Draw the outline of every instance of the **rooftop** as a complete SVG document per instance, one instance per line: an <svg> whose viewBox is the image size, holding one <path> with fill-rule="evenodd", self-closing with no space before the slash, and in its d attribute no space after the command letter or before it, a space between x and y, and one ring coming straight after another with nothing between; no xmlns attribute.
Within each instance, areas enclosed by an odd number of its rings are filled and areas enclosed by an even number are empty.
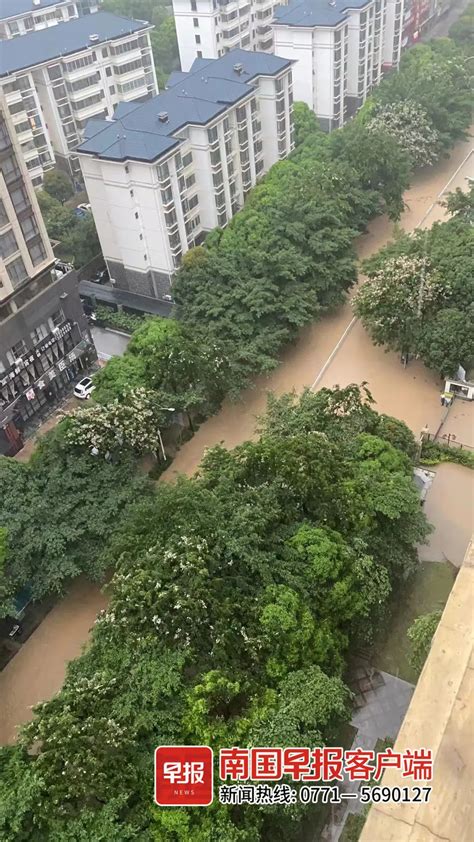
<svg viewBox="0 0 474 842"><path fill-rule="evenodd" d="M4 20L12 17L16 17L31 12L39 12L43 9L53 5L61 5L71 1L69 0L40 0L40 3L36 5L32 0L0 0L0 20Z"/></svg>
<svg viewBox="0 0 474 842"><path fill-rule="evenodd" d="M474 720L473 694L474 665L474 544L470 544L432 641L431 648L394 747L395 753L422 747L432 750L434 769L430 799L427 803L373 803L359 842L432 842L439 840L446 842L468 842L472 837L472 782L474 778L474 754L473 750ZM411 785L398 769L392 768L385 771L382 786L387 787Z"/></svg>
<svg viewBox="0 0 474 842"><path fill-rule="evenodd" d="M267 54L236 49L218 59L196 59L189 72L172 74L168 82L168 88L162 93L143 103L123 103L118 105L113 120L91 120L86 127L86 139L78 148L79 152L94 155L107 160L131 160L154 161L181 142L176 133L187 124L206 125L232 105L249 94L252 89L249 83L258 76L274 76L292 64L290 60Z"/></svg>
<svg viewBox="0 0 474 842"><path fill-rule="evenodd" d="M274 13L274 22L283 25L299 27L331 27L343 22L347 17L348 10L355 9L361 9L368 5L372 0L325 0L290 0L288 6L279 6Z"/></svg>
<svg viewBox="0 0 474 842"><path fill-rule="evenodd" d="M123 37L148 28L150 23L130 19L106 12L99 12L92 15L88 15L41 30L29 33L21 37L1 42L0 59L0 77L62 57L93 48L98 44ZM92 35L99 36L93 42L89 41Z"/></svg>

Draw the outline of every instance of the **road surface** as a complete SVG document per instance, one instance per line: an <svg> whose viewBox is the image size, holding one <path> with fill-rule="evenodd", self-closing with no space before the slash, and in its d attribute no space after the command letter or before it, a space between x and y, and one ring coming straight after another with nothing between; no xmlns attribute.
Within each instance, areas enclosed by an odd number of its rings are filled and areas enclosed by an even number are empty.
<svg viewBox="0 0 474 842"><path fill-rule="evenodd" d="M120 332L114 331L99 327L92 327L91 332L98 355L99 360L103 361L107 361L113 356L122 355L125 351L130 340L130 336Z"/></svg>
<svg viewBox="0 0 474 842"><path fill-rule="evenodd" d="M195 437L183 446L164 478L173 479L177 473L193 474L199 464L204 449L223 441L227 447L232 447L255 435L256 416L264 411L267 391L272 390L279 394L294 388L299 391L305 386L339 385L366 380L377 401L377 409L404 419L417 434L426 423L434 431L440 419L439 391L440 385L435 376L418 363L411 364L406 370L399 364L398 357L373 346L360 324L352 321L351 305L349 301L338 313L306 328L296 342L282 354L281 363L271 376L258 378L253 389L248 389L237 403L226 402L220 412L201 426ZM31 705L58 692L64 677L67 661L76 656L87 639L87 633L105 600L97 587L83 582L74 586L68 596L58 604L0 675L0 743L14 740L16 725L31 719ZM407 208L402 220L403 227L410 231L424 219L429 226L437 218L442 218L443 210L435 203L449 182L449 189L464 185L470 164L467 158L471 144L459 143L449 159L443 160L437 167L419 175L406 195ZM368 234L359 239L358 256L364 257L379 249L393 235L393 225L387 218L379 218L372 223ZM455 516L447 526L452 532L460 528ZM455 482L451 504L456 509L457 486ZM464 419L464 429L472 429L472 425ZM457 532L457 544L464 540Z"/></svg>

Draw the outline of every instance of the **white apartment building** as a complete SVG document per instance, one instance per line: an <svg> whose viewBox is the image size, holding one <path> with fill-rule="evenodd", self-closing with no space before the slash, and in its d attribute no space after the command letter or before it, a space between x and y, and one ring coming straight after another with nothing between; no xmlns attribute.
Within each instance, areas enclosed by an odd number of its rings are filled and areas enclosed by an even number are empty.
<svg viewBox="0 0 474 842"><path fill-rule="evenodd" d="M0 455L14 455L22 445L25 424L44 409L51 409L71 388L71 382L83 368L89 354L95 355L78 293L76 272L59 272L54 269L55 260L39 208L36 196L23 161L15 130L4 99L0 94Z"/></svg>
<svg viewBox="0 0 474 842"><path fill-rule="evenodd" d="M292 59L295 63L293 73L295 99L303 101L314 111L324 129L330 130L339 126L364 103L372 88L381 81L386 0L291 0L288 6L277 9L272 25L274 36L274 50L276 55Z"/></svg>
<svg viewBox="0 0 474 842"><path fill-rule="evenodd" d="M186 251L203 240L206 233L217 226L223 227L242 206L250 189L275 162L287 156L293 147L291 62L271 55L237 49L219 59L197 59L188 73L173 73L165 92L141 105L120 105L112 121L94 121L86 129L87 138L78 150L85 183L103 252L112 281L118 288L154 298L169 296L171 278Z"/></svg>
<svg viewBox="0 0 474 842"><path fill-rule="evenodd" d="M276 0L173 0L173 11L175 18L181 65L182 71L188 71L196 58L218 58L233 49L239 48L256 51L273 52L273 43L272 30L270 25L274 11L280 3Z"/></svg>
<svg viewBox="0 0 474 842"><path fill-rule="evenodd" d="M33 31L41 30L78 17L79 13L76 0L0 0L0 40L15 38Z"/></svg>
<svg viewBox="0 0 474 842"><path fill-rule="evenodd" d="M104 12L99 12L3 42L0 51L0 81L30 176L35 187L41 185L44 171L57 164L68 171L77 182L81 179L80 167L75 151L83 136L84 127L91 117L111 117L117 104L155 95L158 91L149 35L152 25L142 21L135 21Z"/></svg>
<svg viewBox="0 0 474 842"><path fill-rule="evenodd" d="M403 19L405 0L387 0L386 5L386 10L383 43L383 64L384 68L397 68L400 61L402 45Z"/></svg>

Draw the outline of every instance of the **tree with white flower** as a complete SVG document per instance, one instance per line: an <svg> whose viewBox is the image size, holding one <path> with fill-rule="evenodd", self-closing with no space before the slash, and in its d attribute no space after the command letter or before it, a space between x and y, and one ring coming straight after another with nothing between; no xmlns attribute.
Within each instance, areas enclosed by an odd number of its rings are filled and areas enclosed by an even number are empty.
<svg viewBox="0 0 474 842"><path fill-rule="evenodd" d="M424 320L439 308L446 295L446 290L439 275L431 266L428 258L408 255L401 255L385 261L381 267L369 275L368 280L360 288L354 298L354 307L356 315L361 319L375 344L383 344L403 354L414 353Z"/></svg>
<svg viewBox="0 0 474 842"><path fill-rule="evenodd" d="M398 142L403 151L408 154L414 167L428 166L438 159L441 153L440 138L438 133L433 127L426 113L417 103L410 101L398 101L385 105L380 105L372 118L367 124L367 129L371 132L385 131Z"/></svg>
<svg viewBox="0 0 474 842"><path fill-rule="evenodd" d="M143 388L137 388L126 393L122 400L116 400L105 406L98 404L77 410L69 416L66 422L65 441L71 446L87 449L95 455L104 456L125 450L132 451L137 455L152 452L157 453L161 446L161 428L166 421L166 411L161 404L160 396L157 392Z"/></svg>

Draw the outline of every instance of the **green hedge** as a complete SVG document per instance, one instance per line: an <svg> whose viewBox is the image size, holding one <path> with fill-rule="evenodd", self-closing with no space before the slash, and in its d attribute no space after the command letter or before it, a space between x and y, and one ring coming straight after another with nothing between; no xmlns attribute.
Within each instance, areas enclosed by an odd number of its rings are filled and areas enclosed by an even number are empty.
<svg viewBox="0 0 474 842"><path fill-rule="evenodd" d="M143 324L144 320L149 317L145 315L133 314L122 311L115 311L106 306L98 305L95 311L97 317L97 321L107 327L124 331L131 334L139 327Z"/></svg>
<svg viewBox="0 0 474 842"><path fill-rule="evenodd" d="M460 464L474 470L474 452L454 446L450 447L432 442L428 442L423 445L421 456L421 462L425 465L434 465L443 462L451 462Z"/></svg>

